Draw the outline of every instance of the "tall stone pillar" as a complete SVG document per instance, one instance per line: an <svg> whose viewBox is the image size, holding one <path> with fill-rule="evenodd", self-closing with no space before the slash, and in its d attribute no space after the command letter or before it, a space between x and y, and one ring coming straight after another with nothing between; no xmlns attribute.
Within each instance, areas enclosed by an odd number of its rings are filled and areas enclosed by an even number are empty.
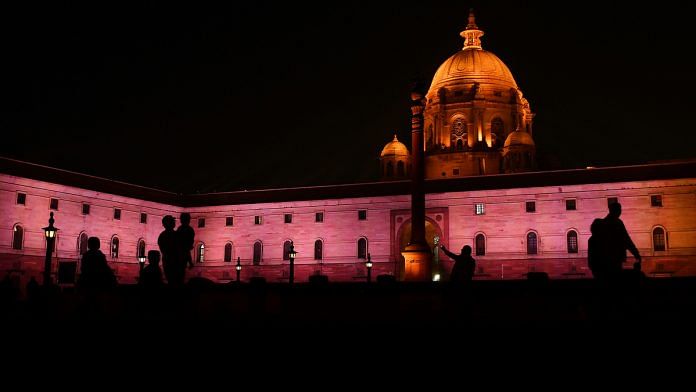
<svg viewBox="0 0 696 392"><path fill-rule="evenodd" d="M412 142L411 151L412 155L411 208L411 240L402 253L405 262L404 271L404 281L428 281L432 280L431 271L432 253L425 237L425 201L424 178L425 170L423 124L423 113L425 106L424 94L420 86L416 86L411 94L412 130Z"/></svg>

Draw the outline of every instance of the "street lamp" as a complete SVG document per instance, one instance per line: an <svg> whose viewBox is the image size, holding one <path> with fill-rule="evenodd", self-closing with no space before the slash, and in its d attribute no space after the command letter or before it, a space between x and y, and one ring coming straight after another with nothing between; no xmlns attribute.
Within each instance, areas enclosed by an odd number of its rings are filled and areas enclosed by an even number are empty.
<svg viewBox="0 0 696 392"><path fill-rule="evenodd" d="M138 256L138 260L139 264L140 274L142 275L146 259L146 256L141 254L141 255Z"/></svg>
<svg viewBox="0 0 696 392"><path fill-rule="evenodd" d="M289 256L290 262L289 281L290 285L294 283L294 261L296 257L297 253L294 249L294 245L291 241L290 246Z"/></svg>
<svg viewBox="0 0 696 392"><path fill-rule="evenodd" d="M367 269L367 280L368 284L371 283L371 270L373 266L373 264L371 260L371 256L369 252L367 256L367 262L366 260L365 265Z"/></svg>
<svg viewBox="0 0 696 392"><path fill-rule="evenodd" d="M240 257L238 257L235 268L236 270L236 280L238 284L240 281L240 274L242 269Z"/></svg>
<svg viewBox="0 0 696 392"><path fill-rule="evenodd" d="M44 271L44 280L43 282L44 286L49 286L51 283L51 257L54 245L54 243L58 229L53 226L54 222L54 213L52 212L50 213L49 226L43 228L45 233L46 243L46 251Z"/></svg>

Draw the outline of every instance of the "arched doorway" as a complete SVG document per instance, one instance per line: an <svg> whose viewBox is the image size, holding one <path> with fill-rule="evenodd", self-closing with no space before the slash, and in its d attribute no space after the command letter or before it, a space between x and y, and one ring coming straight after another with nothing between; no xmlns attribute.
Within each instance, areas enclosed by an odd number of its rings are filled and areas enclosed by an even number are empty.
<svg viewBox="0 0 696 392"><path fill-rule="evenodd" d="M411 219L407 219L398 230L397 237L396 249L394 249L395 254L398 261L396 274L401 280L403 277L403 270L404 259L401 253L408 244L411 237ZM437 223L428 217L426 217L425 224L425 232L426 240L431 250L434 249L436 237L440 239L444 238L442 230ZM434 263L437 258L434 257Z"/></svg>

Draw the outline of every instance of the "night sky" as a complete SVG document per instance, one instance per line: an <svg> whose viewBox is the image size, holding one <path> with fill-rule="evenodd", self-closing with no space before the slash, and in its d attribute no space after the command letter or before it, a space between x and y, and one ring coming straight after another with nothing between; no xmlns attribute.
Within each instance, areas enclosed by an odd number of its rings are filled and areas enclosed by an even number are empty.
<svg viewBox="0 0 696 392"><path fill-rule="evenodd" d="M0 155L177 192L198 192L369 181L377 179L377 156L395 132L409 145L409 84L416 78L430 79L439 65L463 46L459 33L466 25L469 6L476 9L478 26L486 32L482 46L500 57L510 68L535 113L534 136L542 169L582 167L696 157L694 117L696 94L694 10L662 2L650 7L631 8L605 1L530 5L525 2L433 2L384 4L376 1L317 5L258 1L219 8L192 3L180 8L167 3L132 6L81 4L43 8L39 3L0 9L2 50L1 129Z"/></svg>

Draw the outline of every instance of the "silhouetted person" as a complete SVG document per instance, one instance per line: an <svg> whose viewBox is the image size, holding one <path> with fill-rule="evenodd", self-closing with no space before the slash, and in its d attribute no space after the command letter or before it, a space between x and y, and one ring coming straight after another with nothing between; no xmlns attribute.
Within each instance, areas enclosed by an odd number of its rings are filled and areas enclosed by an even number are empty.
<svg viewBox="0 0 696 392"><path fill-rule="evenodd" d="M150 250L148 253L148 265L144 267L142 273L140 282L142 286L149 289L153 288L157 288L161 287L163 283L162 276L162 271L160 267L160 252L156 250Z"/></svg>
<svg viewBox="0 0 696 392"><path fill-rule="evenodd" d="M189 213L182 213L180 216L180 225L177 229L177 240L181 256L184 262L184 269L187 264L189 268L193 267L191 252L193 250L195 233L193 229L190 225L191 218Z"/></svg>
<svg viewBox="0 0 696 392"><path fill-rule="evenodd" d="M184 276L182 272L185 265L178 250L177 235L174 229L176 224L173 216L167 215L162 218L162 224L165 229L158 237L158 244L162 257L163 270L169 285L178 286L183 285Z"/></svg>
<svg viewBox="0 0 696 392"><path fill-rule="evenodd" d="M104 254L100 250L100 240L96 237L90 237L88 240L88 251L83 255L80 268L81 272L79 282L79 286L86 289L106 289L113 288L116 284L116 279L114 273L108 265Z"/></svg>
<svg viewBox="0 0 696 392"><path fill-rule="evenodd" d="M597 218L592 223L590 228L591 232L591 236L588 240L588 265L595 279L603 279L606 275L607 252L606 247L607 237L604 228L604 223L602 219Z"/></svg>
<svg viewBox="0 0 696 392"><path fill-rule="evenodd" d="M466 283L471 281L473 277L475 269L475 260L471 257L472 249L469 245L463 246L461 254L457 255L447 250L445 246L441 245L443 252L455 261L450 277L450 281L456 283Z"/></svg>
<svg viewBox="0 0 696 392"><path fill-rule="evenodd" d="M606 270L607 278L612 279L620 279L623 264L626 260L626 250L630 251L637 260L635 268L640 270L640 264L642 260L638 250L631 239L627 231L623 222L619 218L622 211L621 205L617 202L609 205L609 214L604 218L602 228L605 237L606 263Z"/></svg>

